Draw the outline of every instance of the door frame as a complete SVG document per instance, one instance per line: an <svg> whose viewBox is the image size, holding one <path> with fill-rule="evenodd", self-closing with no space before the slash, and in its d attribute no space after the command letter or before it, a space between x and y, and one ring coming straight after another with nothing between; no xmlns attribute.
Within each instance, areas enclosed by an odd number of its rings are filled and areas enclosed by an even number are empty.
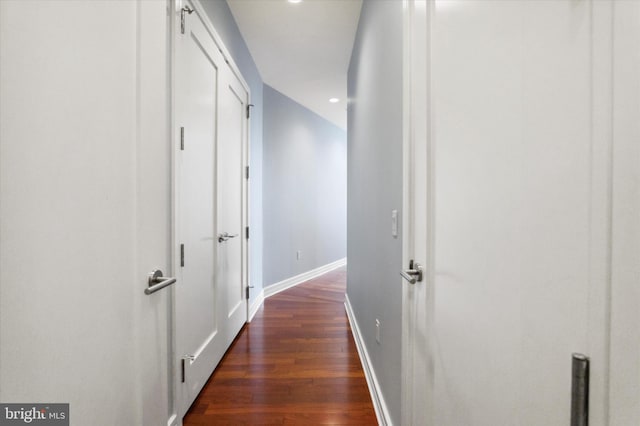
<svg viewBox="0 0 640 426"><path fill-rule="evenodd" d="M246 105L250 105L251 97L250 88L230 53L217 32L199 0L168 0L171 17L171 24L169 33L170 45L170 76L171 110L170 114L171 150L171 213L171 255L173 271L180 271L180 258L178 226L180 222L178 195L180 168L178 157L180 153L180 142L179 125L176 121L176 91L177 65L176 61L177 39L182 36L180 32L180 17L182 7L188 4L192 6L193 12L190 19L200 19L203 23L233 74L237 77L247 94ZM171 345L172 359L169 367L173 400L172 413L168 422L168 426L176 426L183 423L178 414L177 408L181 399L181 388L177 375L180 368L176 354L176 321L175 298L172 297L171 310ZM249 252L250 242L246 235L242 235L242 284L245 289L249 289ZM246 229L249 225L249 180L246 176L243 180L242 209L242 228ZM245 116L242 147L243 168L249 167L250 163L249 142L249 135L250 129L249 118ZM249 299L246 299L245 322L249 322ZM215 182L216 192L213 198L217 200L217 182ZM213 250L217 258L217 245Z"/></svg>
<svg viewBox="0 0 640 426"><path fill-rule="evenodd" d="M431 191L417 198L416 184L418 179L423 179L425 187L431 188L431 158L428 154L431 144L430 126L429 79L427 74L430 68L430 26L429 2L425 0L403 0L403 199L402 203L403 221L402 268L407 267L411 259L416 259L416 219L415 214L416 204L420 203L428 215L432 211L430 197ZM407 284L399 277L402 287L402 333L401 376L402 424L413 425L418 417L429 426L432 420L421 416L415 400L416 392L422 396L422 410L428 412L431 408L430 384L416 380L415 361L416 341L418 313L415 287ZM423 287L423 291L432 291L432 258L416 260L424 262L424 281L414 284ZM428 222L432 219L427 216L427 246L432 247L433 243ZM434 251L429 250L429 257ZM431 326L426 324L427 330Z"/></svg>
<svg viewBox="0 0 640 426"><path fill-rule="evenodd" d="M172 86L170 61L172 56L171 39L173 20L167 12L171 0L152 2L136 0L137 25L137 85L136 89L137 105L137 153L136 157L137 178L136 183L138 207L136 213L136 265L138 281L135 287L137 360L139 373L138 384L141 411L138 421L142 424L158 424L166 421L170 426L175 424L173 412L174 397L172 359L173 355L172 326L174 287L168 287L155 294L146 295L139 284L147 285L147 278L152 269L161 269L167 277L175 275L175 267L172 258L173 229L169 229L173 219L170 204L173 198L173 157L171 149ZM156 229L158 218L162 218L162 228ZM148 252L149 244L153 244L155 255ZM157 161L146 165L153 156ZM150 389L149 383L155 383ZM157 162L159 156L162 162Z"/></svg>

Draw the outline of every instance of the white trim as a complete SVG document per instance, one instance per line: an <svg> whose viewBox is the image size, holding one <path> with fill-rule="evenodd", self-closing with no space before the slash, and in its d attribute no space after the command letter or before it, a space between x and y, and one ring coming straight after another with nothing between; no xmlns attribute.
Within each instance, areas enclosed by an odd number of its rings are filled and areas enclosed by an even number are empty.
<svg viewBox="0 0 640 426"><path fill-rule="evenodd" d="M176 415L175 413L171 415L167 422L167 426L178 426L178 424L177 413Z"/></svg>
<svg viewBox="0 0 640 426"><path fill-rule="evenodd" d="M306 272L270 285L263 289L265 299L278 293L300 284L309 280L346 265L348 259L344 258L331 263Z"/></svg>
<svg viewBox="0 0 640 426"><path fill-rule="evenodd" d="M424 353L431 353L430 329L432 325L427 304L433 299L432 273L433 253L432 213L433 209L433 173L431 149L432 130L431 119L433 113L429 94L431 86L431 24L434 0L405 0L403 22L403 169L403 265L408 265L411 258L422 263L426 270L425 279L421 286L412 286L402 281L402 410L402 423L433 425L433 378L424 376ZM417 347L416 336L426 333L427 340L419 343L427 346Z"/></svg>
<svg viewBox="0 0 640 426"><path fill-rule="evenodd" d="M265 295L264 289L260 291L260 292L256 298L253 302L249 307L249 309L247 323L250 323L253 319L258 310L261 308L265 298L264 293Z"/></svg>
<svg viewBox="0 0 640 426"><path fill-rule="evenodd" d="M403 150L403 160L402 229L402 265L408 265L409 260L412 256L414 235L411 231L413 215L411 175L412 165L411 147L412 139L411 101L412 75L411 71L412 49L412 23L414 2L410 0L403 0ZM413 421L413 343L414 339L413 330L414 319L410 313L410 301L409 288L402 283L402 290L401 367L401 418L408 425Z"/></svg>
<svg viewBox="0 0 640 426"><path fill-rule="evenodd" d="M345 294L345 308L354 339L364 372L378 422L379 425L392 425L391 419L387 405L382 394L380 386L369 356L349 299L348 294Z"/></svg>
<svg viewBox="0 0 640 426"><path fill-rule="evenodd" d="M209 32L220 51L223 57L227 62L232 71L240 81L249 95L250 100L250 89L248 83L246 82L232 56L224 44L221 37L219 35L201 3L199 0L183 0L191 2L193 8L202 21L206 28ZM180 9L182 1L178 0Z"/></svg>
<svg viewBox="0 0 640 426"><path fill-rule="evenodd" d="M179 234L177 228L179 223L178 176L179 167L176 149L177 113L176 98L177 100L176 79L177 65L176 60L178 31L176 26L178 10L182 7L178 0L167 0L171 18L168 21L169 42L169 77L168 81L169 89L169 111L170 152L171 172L170 178L171 192L170 198L171 220L170 232L171 244L170 256L172 275L177 278L180 268L180 252L178 248L179 240ZM167 426L182 426L182 420L178 414L182 396L182 388L178 377L179 365L176 355L177 347L176 295L174 287L171 291L169 310L170 314L170 326L169 347L170 365L167 369L167 374L170 379L169 384L171 388L170 415Z"/></svg>

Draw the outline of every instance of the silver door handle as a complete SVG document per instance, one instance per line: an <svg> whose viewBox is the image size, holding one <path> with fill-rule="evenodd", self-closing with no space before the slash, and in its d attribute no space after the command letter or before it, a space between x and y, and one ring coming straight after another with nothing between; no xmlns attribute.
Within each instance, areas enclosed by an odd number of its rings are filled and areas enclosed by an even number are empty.
<svg viewBox="0 0 640 426"><path fill-rule="evenodd" d="M225 233L219 234L218 239L219 243L226 241L232 238L234 238L238 236L238 234L234 234L232 235L227 233L227 232L223 232Z"/></svg>
<svg viewBox="0 0 640 426"><path fill-rule="evenodd" d="M423 269L421 265L411 260L410 263L410 268L404 271L400 271L400 275L411 284L415 284L417 282L421 282L423 279Z"/></svg>
<svg viewBox="0 0 640 426"><path fill-rule="evenodd" d="M571 409L571 426L588 426L588 421L589 377L589 367L590 361L588 357L582 354L576 353L572 353L572 376Z"/></svg>
<svg viewBox="0 0 640 426"><path fill-rule="evenodd" d="M168 286L173 284L177 281L176 278L164 277L161 270L154 270L148 274L148 287L143 291L147 295L154 293Z"/></svg>

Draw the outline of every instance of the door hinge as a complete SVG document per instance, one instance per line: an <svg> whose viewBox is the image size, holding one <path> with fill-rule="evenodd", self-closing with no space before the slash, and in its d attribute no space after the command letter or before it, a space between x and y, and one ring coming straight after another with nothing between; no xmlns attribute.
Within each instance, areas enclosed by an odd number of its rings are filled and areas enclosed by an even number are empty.
<svg viewBox="0 0 640 426"><path fill-rule="evenodd" d="M181 34L184 34L185 32L185 25L186 27L185 18L185 13L191 14L195 11L188 6L186 6L181 9Z"/></svg>
<svg viewBox="0 0 640 426"><path fill-rule="evenodd" d="M249 239L249 229L248 225L245 229L245 233L246 239Z"/></svg>
<svg viewBox="0 0 640 426"><path fill-rule="evenodd" d="M180 247L180 266L183 267L185 266L185 251L184 244L181 244Z"/></svg>
<svg viewBox="0 0 640 426"><path fill-rule="evenodd" d="M249 179L250 174L249 167L250 166L246 166L245 169L245 175L246 179Z"/></svg>
<svg viewBox="0 0 640 426"><path fill-rule="evenodd" d="M188 361L192 362L195 360L195 356L191 355L185 355L185 356L181 358L181 383L185 383L186 379L186 361Z"/></svg>
<svg viewBox="0 0 640 426"><path fill-rule="evenodd" d="M180 130L180 149L183 150L184 150L184 127L181 127Z"/></svg>
<svg viewBox="0 0 640 426"><path fill-rule="evenodd" d="M246 118L249 119L250 117L250 108L255 106L253 105L255 104L248 104L246 108Z"/></svg>

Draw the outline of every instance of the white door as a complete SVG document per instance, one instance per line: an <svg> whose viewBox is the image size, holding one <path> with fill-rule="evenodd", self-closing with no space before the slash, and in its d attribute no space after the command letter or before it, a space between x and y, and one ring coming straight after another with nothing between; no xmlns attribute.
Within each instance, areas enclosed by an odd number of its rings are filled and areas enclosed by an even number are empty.
<svg viewBox="0 0 640 426"><path fill-rule="evenodd" d="M608 316L611 161L611 2L539 1L437 1L409 1L407 55L412 77L405 93L411 115L408 123L406 192L407 226L405 260L414 259L425 266L425 280L412 285L405 282L404 335L406 344L404 382L406 420L402 424L463 425L561 425L570 423L572 352L583 353L591 359L589 418L595 424L605 424L608 407Z"/></svg>
<svg viewBox="0 0 640 426"><path fill-rule="evenodd" d="M175 313L176 375L178 386L178 416L182 417L202 388L246 319L246 303L244 299L242 270L243 185L245 123L243 114L238 114L238 109L243 110L247 91L239 105L233 94L243 95L236 87L236 82L199 9L188 1L182 5L196 11L190 14L177 11L175 96L176 184L176 238L179 285L176 289ZM184 14L184 33L179 29Z"/></svg>
<svg viewBox="0 0 640 426"><path fill-rule="evenodd" d="M167 3L163 1L2 1L0 7L0 398L3 403L69 403L71 425L164 425L170 415L168 316L172 287L146 296L148 271L158 268L171 274L170 233L171 158L168 125L169 96L167 76L168 42Z"/></svg>
<svg viewBox="0 0 640 426"><path fill-rule="evenodd" d="M243 225L247 223L246 218L247 207L245 201L247 200L245 167L247 155L247 148L245 142L247 138L247 121L246 112L248 93L229 67L225 66L221 71L220 90L219 128L217 166L217 217L218 247L216 281L222 298L225 304L220 306L222 317L226 324L226 338L227 346L231 343L247 319L246 266L247 235Z"/></svg>
<svg viewBox="0 0 640 426"><path fill-rule="evenodd" d="M640 153L640 1L616 1L612 16L613 74L613 122L612 179L613 183L611 215L612 219L611 238L612 242L611 261L611 305L610 366L609 379L610 387L609 426L640 425L640 261Z"/></svg>

